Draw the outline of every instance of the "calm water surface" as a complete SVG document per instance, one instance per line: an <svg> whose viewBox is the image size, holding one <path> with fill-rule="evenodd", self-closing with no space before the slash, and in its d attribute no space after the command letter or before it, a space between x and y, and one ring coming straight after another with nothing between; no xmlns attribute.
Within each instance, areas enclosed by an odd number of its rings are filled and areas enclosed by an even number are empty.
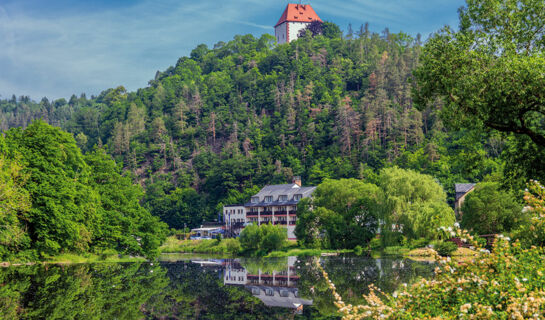
<svg viewBox="0 0 545 320"><path fill-rule="evenodd" d="M433 264L402 259L379 259L356 257L289 258L275 259L212 259L196 258L179 260L178 256L165 256L161 263L89 264L62 266L58 265L13 267L0 269L0 319L340 319L333 304L333 298L313 259L318 259L329 275L346 303L362 303L362 294L366 293L369 285L373 284L387 292L392 292L402 283L409 283L419 277L432 277Z"/></svg>

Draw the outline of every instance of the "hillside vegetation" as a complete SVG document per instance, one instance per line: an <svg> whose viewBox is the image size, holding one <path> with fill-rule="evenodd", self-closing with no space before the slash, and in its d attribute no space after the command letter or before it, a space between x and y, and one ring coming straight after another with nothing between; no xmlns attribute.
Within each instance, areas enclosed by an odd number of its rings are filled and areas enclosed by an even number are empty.
<svg viewBox="0 0 545 320"><path fill-rule="evenodd" d="M420 37L415 39L405 34L371 33L365 26L356 34L350 33L343 38L336 36L309 35L291 44L275 46L273 36L236 36L233 41L217 43L212 50L203 44L195 48L188 57L181 57L175 65L157 74L147 87L130 93L121 87L106 90L97 97L73 96L68 100L34 102L25 97L0 100L0 129L27 125L34 119L40 118L71 133L84 153L91 152L95 146L104 147L135 181L145 187L144 206L174 228L194 227L206 219L215 219L222 204L241 203L265 184L287 182L294 175L301 175L305 185L315 185L327 178L364 178L374 175L379 169L395 165L431 175L440 181L453 202L453 183L478 181L489 174L501 171L500 155L505 145L500 136L470 129L446 130L438 114L440 103L417 109L411 97L412 73L418 63L421 51Z"/></svg>

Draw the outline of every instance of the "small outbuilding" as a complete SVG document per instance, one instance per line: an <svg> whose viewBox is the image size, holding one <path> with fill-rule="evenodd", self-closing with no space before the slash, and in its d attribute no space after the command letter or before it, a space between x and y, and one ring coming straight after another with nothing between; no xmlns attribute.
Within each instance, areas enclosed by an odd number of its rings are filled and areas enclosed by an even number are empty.
<svg viewBox="0 0 545 320"><path fill-rule="evenodd" d="M463 183L461 184L455 184L455 212L458 219L460 219L462 215L461 208L466 196L475 189L476 184L474 183Z"/></svg>

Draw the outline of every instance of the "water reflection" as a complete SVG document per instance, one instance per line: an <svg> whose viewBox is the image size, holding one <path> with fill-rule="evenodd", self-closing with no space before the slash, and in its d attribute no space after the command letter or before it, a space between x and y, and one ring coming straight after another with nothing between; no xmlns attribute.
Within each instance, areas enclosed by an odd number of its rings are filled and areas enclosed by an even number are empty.
<svg viewBox="0 0 545 320"><path fill-rule="evenodd" d="M331 293L315 264L317 258L299 258L292 257L280 259L197 259L156 263L102 264L27 266L0 269L0 319L339 319ZM387 292L391 292L402 283L408 283L420 276L431 277L433 265L405 260L350 257L324 257L318 260L327 272L345 301L349 303L362 303L362 294L366 293L369 285L373 284Z"/></svg>
<svg viewBox="0 0 545 320"><path fill-rule="evenodd" d="M253 296L259 298L267 307L278 307L295 309L298 314L302 313L304 305L312 305L313 301L299 297L298 284L300 278L296 271L295 265L297 261L297 257L290 257L284 260L276 260L264 264L263 269L258 267L251 268L248 260L246 263L247 268L243 266L244 261L236 260L226 260L223 264L225 268L223 277L225 285L229 285L242 286L251 292ZM273 263L274 267L271 271L270 265Z"/></svg>

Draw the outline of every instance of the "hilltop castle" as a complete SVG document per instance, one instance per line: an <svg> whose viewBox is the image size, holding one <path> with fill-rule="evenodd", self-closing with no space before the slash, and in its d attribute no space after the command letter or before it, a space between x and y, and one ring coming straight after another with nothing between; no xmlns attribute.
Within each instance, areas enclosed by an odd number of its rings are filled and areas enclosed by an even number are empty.
<svg viewBox="0 0 545 320"><path fill-rule="evenodd" d="M313 21L318 21L323 22L320 18L309 4L288 4L284 12L275 27L275 35L278 44L288 43L298 39L300 31L306 28Z"/></svg>

